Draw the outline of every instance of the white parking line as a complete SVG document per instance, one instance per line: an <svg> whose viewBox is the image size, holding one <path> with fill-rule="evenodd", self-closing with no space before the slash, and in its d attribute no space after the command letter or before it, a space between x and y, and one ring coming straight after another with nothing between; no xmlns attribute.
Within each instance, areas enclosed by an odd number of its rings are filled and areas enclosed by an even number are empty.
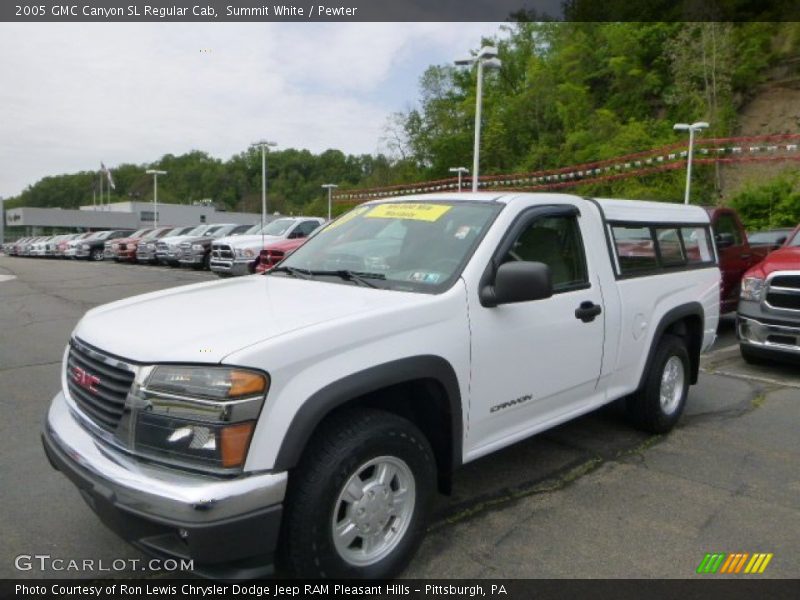
<svg viewBox="0 0 800 600"><path fill-rule="evenodd" d="M0 283L11 280L16 279L16 275L4 275L0 274Z"/></svg>

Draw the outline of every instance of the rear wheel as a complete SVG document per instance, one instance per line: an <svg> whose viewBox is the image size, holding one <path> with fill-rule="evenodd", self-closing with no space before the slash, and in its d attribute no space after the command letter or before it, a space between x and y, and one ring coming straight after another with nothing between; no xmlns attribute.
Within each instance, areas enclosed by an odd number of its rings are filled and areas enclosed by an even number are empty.
<svg viewBox="0 0 800 600"><path fill-rule="evenodd" d="M640 429L653 433L665 433L671 430L678 421L684 409L689 388L690 366L689 355L683 338L672 335L664 335L660 340L642 388L627 399L626 404L627 411L634 424Z"/></svg>
<svg viewBox="0 0 800 600"><path fill-rule="evenodd" d="M95 248L97 249L92 249L90 253L90 260L95 261L102 261L104 258L103 249L99 249Z"/></svg>
<svg viewBox="0 0 800 600"><path fill-rule="evenodd" d="M421 541L436 480L434 456L427 439L413 423L390 413L376 410L360 409L343 413L329 422L316 434L291 480L282 535L283 567L300 577L361 578L387 578L398 574L407 564Z"/></svg>

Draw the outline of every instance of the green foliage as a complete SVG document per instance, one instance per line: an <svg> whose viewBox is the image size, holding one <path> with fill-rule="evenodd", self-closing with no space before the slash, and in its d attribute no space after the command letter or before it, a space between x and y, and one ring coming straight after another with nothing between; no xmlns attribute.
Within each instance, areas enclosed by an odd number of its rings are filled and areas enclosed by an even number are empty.
<svg viewBox="0 0 800 600"><path fill-rule="evenodd" d="M211 198L219 207L239 211L261 212L261 150L248 149L225 161L211 157L206 152L194 151L178 156L167 154L154 163L141 165L123 164L112 169L116 187L111 193L111 202L131 200L151 201L153 197L153 180L145 172L149 167L168 171L166 176L159 177L158 186L159 201L167 203L189 203ZM270 153L268 157L268 190L269 210L290 213L327 214L326 192L320 187L324 183L336 183L343 188L359 185L379 186L396 183L395 174L408 174L408 163L392 165L386 157L365 155L359 156L346 155L335 149L315 155L306 150L289 149ZM15 197L6 201L6 207L27 206L39 207L54 206L69 208L92 204L93 189L99 189L100 172L82 172L44 178ZM108 189L104 179L104 198Z"/></svg>
<svg viewBox="0 0 800 600"><path fill-rule="evenodd" d="M764 184L747 186L744 190L731 199L730 205L736 209L748 230L759 230L779 227L794 226L800 223L800 176L795 172L790 172L782 175Z"/></svg>

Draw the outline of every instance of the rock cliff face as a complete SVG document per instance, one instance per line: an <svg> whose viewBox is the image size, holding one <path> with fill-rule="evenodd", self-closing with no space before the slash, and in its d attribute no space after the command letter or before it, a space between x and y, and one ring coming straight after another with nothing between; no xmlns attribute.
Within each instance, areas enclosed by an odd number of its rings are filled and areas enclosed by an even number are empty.
<svg viewBox="0 0 800 600"><path fill-rule="evenodd" d="M739 126L735 135L745 136L790 133L800 132L800 76L795 75L778 79L763 86L741 110L739 114ZM786 171L798 171L798 162L782 162L773 164L740 164L720 167L720 179L722 196L725 200L735 195L750 182L764 182Z"/></svg>

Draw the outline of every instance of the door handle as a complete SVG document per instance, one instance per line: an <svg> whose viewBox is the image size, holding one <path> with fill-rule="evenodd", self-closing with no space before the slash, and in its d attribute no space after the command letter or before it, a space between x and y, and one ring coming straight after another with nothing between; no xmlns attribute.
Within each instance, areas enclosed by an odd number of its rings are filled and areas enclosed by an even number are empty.
<svg viewBox="0 0 800 600"><path fill-rule="evenodd" d="M591 301L583 301L575 311L575 317L585 323L591 322L602 312L602 308L599 304L595 304Z"/></svg>

